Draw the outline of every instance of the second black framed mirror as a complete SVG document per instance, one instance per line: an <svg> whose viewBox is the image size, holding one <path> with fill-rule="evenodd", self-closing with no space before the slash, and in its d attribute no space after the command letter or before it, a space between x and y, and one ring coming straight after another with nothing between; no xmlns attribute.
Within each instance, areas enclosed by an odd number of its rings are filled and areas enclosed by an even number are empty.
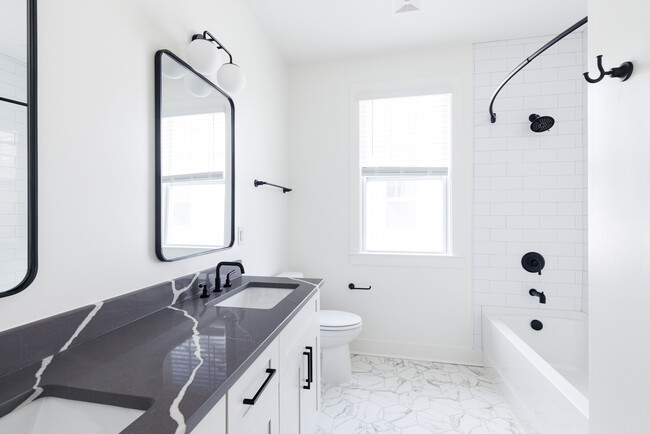
<svg viewBox="0 0 650 434"><path fill-rule="evenodd" d="M209 80L168 50L159 50L155 56L156 228L156 256L163 261L174 261L229 248L234 244L234 103L230 97Z"/></svg>
<svg viewBox="0 0 650 434"><path fill-rule="evenodd" d="M36 0L5 0L0 3L0 297L17 294L31 284L37 273L37 109L36 103L37 85Z"/></svg>

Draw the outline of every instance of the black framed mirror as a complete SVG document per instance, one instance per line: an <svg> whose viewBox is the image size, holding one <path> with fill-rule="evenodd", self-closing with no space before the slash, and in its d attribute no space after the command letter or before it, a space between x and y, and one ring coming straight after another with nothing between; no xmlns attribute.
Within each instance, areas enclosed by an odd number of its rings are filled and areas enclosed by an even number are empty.
<svg viewBox="0 0 650 434"><path fill-rule="evenodd" d="M156 222L156 256L163 261L173 261L229 248L234 244L234 104L231 98L210 81L168 50L159 50L155 57Z"/></svg>
<svg viewBox="0 0 650 434"><path fill-rule="evenodd" d="M0 297L12 295L24 290L35 278L37 270L37 173L36 156L37 134L36 82L36 0L3 0L0 4Z"/></svg>

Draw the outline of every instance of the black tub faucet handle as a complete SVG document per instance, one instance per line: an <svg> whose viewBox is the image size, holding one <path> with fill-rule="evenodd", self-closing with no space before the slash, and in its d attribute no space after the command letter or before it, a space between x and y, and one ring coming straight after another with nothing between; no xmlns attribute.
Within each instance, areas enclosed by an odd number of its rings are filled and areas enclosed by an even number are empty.
<svg viewBox="0 0 650 434"><path fill-rule="evenodd" d="M529 252L522 256L521 263L522 267L527 271L532 273L536 273L541 275L541 272L545 265L545 261L542 255L536 252Z"/></svg>

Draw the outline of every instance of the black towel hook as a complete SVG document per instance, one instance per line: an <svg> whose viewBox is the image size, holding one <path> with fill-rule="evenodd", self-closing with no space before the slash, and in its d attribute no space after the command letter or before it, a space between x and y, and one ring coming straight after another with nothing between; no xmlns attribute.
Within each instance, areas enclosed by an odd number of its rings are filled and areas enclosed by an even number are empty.
<svg viewBox="0 0 650 434"><path fill-rule="evenodd" d="M633 64L629 61L622 63L619 67L615 67L609 70L610 71L605 71L602 64L602 55L597 55L597 65L600 75L594 79L589 76L589 72L583 73L585 80L590 83L598 83L607 75L621 79L621 81L626 81L632 75L633 69Z"/></svg>

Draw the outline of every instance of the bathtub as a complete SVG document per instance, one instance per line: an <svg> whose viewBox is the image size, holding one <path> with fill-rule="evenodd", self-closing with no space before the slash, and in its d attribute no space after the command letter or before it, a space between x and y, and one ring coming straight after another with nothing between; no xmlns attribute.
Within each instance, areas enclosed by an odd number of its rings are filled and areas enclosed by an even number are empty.
<svg viewBox="0 0 650 434"><path fill-rule="evenodd" d="M483 350L484 364L527 432L543 434L575 434L588 433L588 335L587 316L581 312L569 312L533 309L484 307L482 318ZM531 327L531 320L540 320L544 327L538 332Z"/></svg>

